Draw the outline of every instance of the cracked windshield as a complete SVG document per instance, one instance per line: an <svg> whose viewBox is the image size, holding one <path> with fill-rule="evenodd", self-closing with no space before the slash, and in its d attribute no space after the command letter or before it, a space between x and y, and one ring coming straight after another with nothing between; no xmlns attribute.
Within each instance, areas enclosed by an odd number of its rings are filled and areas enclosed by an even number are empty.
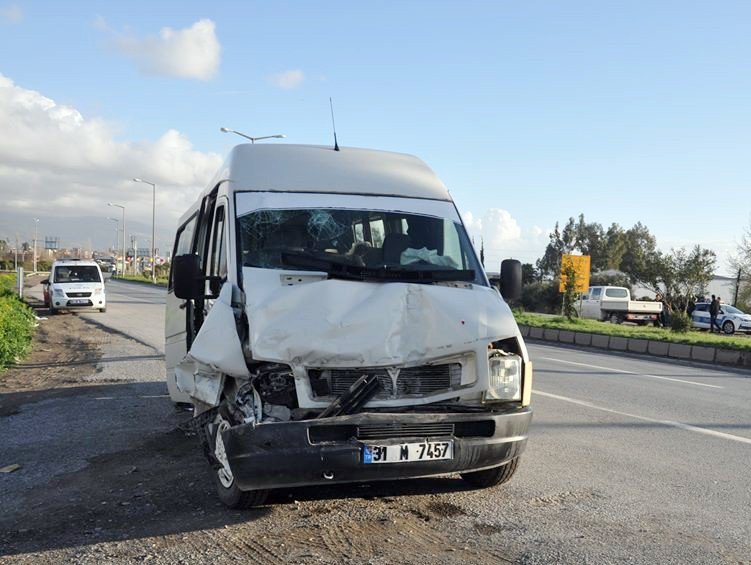
<svg viewBox="0 0 751 565"><path fill-rule="evenodd" d="M285 210L259 210L239 217L243 265L263 268L296 269L301 267L285 257L289 254L308 256L332 262L378 269L398 267L407 270L475 270L474 281L481 285L480 271L464 229L460 224L441 218L400 212L330 209L289 209Z"/></svg>

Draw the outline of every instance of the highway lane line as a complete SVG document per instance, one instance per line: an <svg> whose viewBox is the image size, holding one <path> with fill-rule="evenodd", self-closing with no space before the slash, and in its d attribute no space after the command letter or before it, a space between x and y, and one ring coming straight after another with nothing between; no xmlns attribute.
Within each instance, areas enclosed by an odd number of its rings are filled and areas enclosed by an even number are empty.
<svg viewBox="0 0 751 565"><path fill-rule="evenodd" d="M618 373L670 381L710 388L723 389L723 386L709 384L668 377L654 375L607 367L600 366L577 362L563 360L561 359L545 357L536 357L539 359L562 363L572 365L603 370Z"/></svg>
<svg viewBox="0 0 751 565"><path fill-rule="evenodd" d="M162 394L160 395L137 395L115 396L103 396L93 398L96 400L114 400L119 399L142 398L146 399L161 398L168 398L170 394Z"/></svg>
<svg viewBox="0 0 751 565"><path fill-rule="evenodd" d="M545 392L537 390L533 390L533 394L574 404L600 411L627 417L648 422L676 428L692 432L751 445L751 438L744 437L695 426L676 421L655 419L648 417L598 406L590 402Z"/></svg>

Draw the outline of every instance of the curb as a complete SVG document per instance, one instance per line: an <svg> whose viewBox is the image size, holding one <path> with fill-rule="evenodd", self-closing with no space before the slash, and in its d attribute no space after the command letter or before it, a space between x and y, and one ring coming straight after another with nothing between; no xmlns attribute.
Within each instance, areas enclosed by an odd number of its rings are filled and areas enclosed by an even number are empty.
<svg viewBox="0 0 751 565"><path fill-rule="evenodd" d="M519 325L523 337L533 340L553 342L569 345L582 346L618 352L626 352L640 355L732 366L751 369L751 351L744 351L710 346L673 343L668 342L589 333L527 326Z"/></svg>

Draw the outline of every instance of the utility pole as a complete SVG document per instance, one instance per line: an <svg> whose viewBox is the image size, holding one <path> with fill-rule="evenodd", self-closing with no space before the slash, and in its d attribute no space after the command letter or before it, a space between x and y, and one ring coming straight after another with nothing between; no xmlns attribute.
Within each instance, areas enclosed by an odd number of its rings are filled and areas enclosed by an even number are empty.
<svg viewBox="0 0 751 565"><path fill-rule="evenodd" d="M148 184L152 186L152 226L151 249L151 274L152 282L156 284L155 244L155 196L156 184L140 178L132 178L133 182Z"/></svg>
<svg viewBox="0 0 751 565"><path fill-rule="evenodd" d="M38 228L39 218L34 218L35 226L34 238L33 251L33 270L36 274L37 270L37 248Z"/></svg>
<svg viewBox="0 0 751 565"><path fill-rule="evenodd" d="M734 296L733 305L737 305L738 296L739 292L740 285L742 273L742 268L739 267L736 282Z"/></svg>

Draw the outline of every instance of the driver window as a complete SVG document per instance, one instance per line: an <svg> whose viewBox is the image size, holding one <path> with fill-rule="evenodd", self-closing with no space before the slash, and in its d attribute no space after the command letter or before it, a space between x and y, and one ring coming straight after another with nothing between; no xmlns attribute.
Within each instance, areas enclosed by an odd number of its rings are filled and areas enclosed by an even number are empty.
<svg viewBox="0 0 751 565"><path fill-rule="evenodd" d="M227 269L225 237L225 206L218 206L215 213L212 237L212 241L210 265L210 275L224 277L227 273Z"/></svg>

